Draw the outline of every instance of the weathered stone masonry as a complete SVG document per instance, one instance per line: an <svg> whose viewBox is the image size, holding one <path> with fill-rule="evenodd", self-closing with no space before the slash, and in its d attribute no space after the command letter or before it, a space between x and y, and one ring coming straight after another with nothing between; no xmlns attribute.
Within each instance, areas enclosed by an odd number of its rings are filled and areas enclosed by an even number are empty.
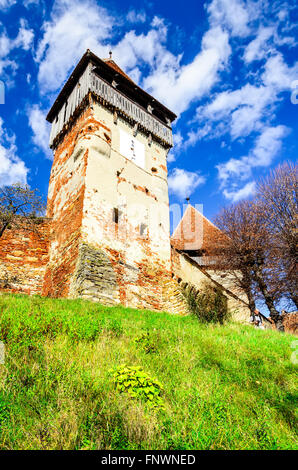
<svg viewBox="0 0 298 470"><path fill-rule="evenodd" d="M164 106L133 83L111 59L103 61L87 51L64 86L46 118L53 124L50 141L54 156L49 185L47 212L47 217L41 225L43 233L39 240L34 234L14 234L8 231L0 241L0 267L3 273L2 288L29 293L41 293L46 296L57 297L78 297L113 305L120 303L127 306L167 311L182 314L188 313L187 303L180 289L181 279L199 289L203 279L217 282L186 256L174 249L171 251L167 173L167 154L172 144L171 122L177 117ZM8 285L4 268L14 277L14 282ZM243 310L244 303L238 299L240 303Z"/></svg>
<svg viewBox="0 0 298 470"><path fill-rule="evenodd" d="M121 69L101 62L98 58L91 57L91 66L88 54L75 79L70 80L68 90L59 95L60 102L54 104L49 114L53 127L51 138L54 155L54 161L50 180L48 202L48 216L52 218L52 237L43 291L44 295L88 298L110 304L119 303L132 306L161 310L169 306L165 286L172 282L171 271L169 229L169 209L166 158L170 145L171 130L162 114L156 118L138 107L148 96L141 90L137 91L135 103L120 93L117 83L117 92L93 75L94 66L103 68L100 73L104 80L113 80L109 75L111 70L121 73ZM141 147L141 160L134 163L123 147L123 134L126 140L136 147L136 154ZM135 93L136 85L124 75L123 90L127 93ZM156 102L161 112L173 119L174 115ZM113 215L116 209L121 215L121 221L115 222ZM87 82L95 83L92 94L87 88ZM74 87L79 82L80 86L74 94ZM132 116L138 120L138 125L133 121ZM88 74L93 77L90 82ZM165 120L161 125L160 118Z"/></svg>
<svg viewBox="0 0 298 470"><path fill-rule="evenodd" d="M76 266L81 238L81 232L85 191L85 178L88 154L88 148L78 161L71 157L79 139L88 135L88 127L92 125L92 120L89 109L82 115L75 125L57 148L54 157L49 186L47 214L52 218L51 231L51 241L49 251L49 262L46 270L43 291L44 295L53 297L68 296L71 280Z"/></svg>
<svg viewBox="0 0 298 470"><path fill-rule="evenodd" d="M7 229L0 239L0 286L1 290L29 294L41 294L46 266L48 261L48 252L50 232L50 219L36 220L35 230L31 231L18 229L17 230Z"/></svg>

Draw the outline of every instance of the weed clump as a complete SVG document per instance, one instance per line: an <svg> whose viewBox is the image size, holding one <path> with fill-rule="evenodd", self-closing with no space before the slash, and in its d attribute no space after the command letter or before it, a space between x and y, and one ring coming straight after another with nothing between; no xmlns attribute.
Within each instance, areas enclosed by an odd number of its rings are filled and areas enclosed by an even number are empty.
<svg viewBox="0 0 298 470"><path fill-rule="evenodd" d="M207 284L205 284L202 289L197 293L191 288L187 287L184 293L190 310L198 319L201 323L217 323L222 324L229 319L230 315L227 304L227 299L220 288L211 286Z"/></svg>
<svg viewBox="0 0 298 470"><path fill-rule="evenodd" d="M132 366L122 365L113 370L108 371L113 375L113 380L116 386L116 390L122 393L127 393L133 398L140 399L146 403L150 408L163 409L163 403L162 397L163 387L156 379L152 379L140 366Z"/></svg>
<svg viewBox="0 0 298 470"><path fill-rule="evenodd" d="M134 342L138 345L142 347L146 354L155 353L157 352L157 347L154 343L151 338L148 329L147 332L142 334L142 335L134 339Z"/></svg>

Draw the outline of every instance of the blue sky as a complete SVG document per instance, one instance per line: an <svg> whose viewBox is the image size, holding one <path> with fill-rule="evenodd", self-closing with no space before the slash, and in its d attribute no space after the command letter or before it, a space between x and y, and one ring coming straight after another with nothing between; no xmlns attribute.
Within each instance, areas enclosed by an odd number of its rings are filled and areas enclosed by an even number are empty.
<svg viewBox="0 0 298 470"><path fill-rule="evenodd" d="M109 49L113 50L113 58L137 83L179 115L173 127L175 147L168 156L170 202L185 202L185 197L190 196L193 204L203 204L205 215L212 219L221 206L253 195L257 179L267 175L270 170L285 160L296 160L297 152L298 105L294 105L298 76L297 47L298 8L295 1L238 0L176 1L171 0L139 2L135 1L57 0L53 1L33 0L0 0L0 78L5 85L5 104L0 104L0 185L21 181L39 189L46 196L51 165L51 152L48 147L50 125L45 122L45 116L59 90L87 47L102 58L108 57Z"/></svg>

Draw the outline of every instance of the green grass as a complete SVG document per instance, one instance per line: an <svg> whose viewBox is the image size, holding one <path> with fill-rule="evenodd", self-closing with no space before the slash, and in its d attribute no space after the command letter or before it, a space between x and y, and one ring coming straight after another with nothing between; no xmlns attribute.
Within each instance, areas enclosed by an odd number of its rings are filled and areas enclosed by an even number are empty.
<svg viewBox="0 0 298 470"><path fill-rule="evenodd" d="M178 317L167 314L116 307L111 308L79 300L61 300L15 295L0 295L0 337L6 348L5 364L0 366L0 449L293 449L297 440L296 403L297 367L290 360L294 337L272 331L258 331L251 327L232 323L223 326L200 324L195 317ZM158 381L163 386L162 407L152 409L142 400L116 390L110 371L124 364L141 367L148 377Z"/></svg>

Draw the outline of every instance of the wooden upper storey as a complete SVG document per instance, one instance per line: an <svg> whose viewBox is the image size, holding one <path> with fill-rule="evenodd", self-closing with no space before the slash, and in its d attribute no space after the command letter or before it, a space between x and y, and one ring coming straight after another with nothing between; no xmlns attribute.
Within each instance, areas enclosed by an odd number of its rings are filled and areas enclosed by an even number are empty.
<svg viewBox="0 0 298 470"><path fill-rule="evenodd" d="M50 141L50 146L55 147L57 142L82 104L90 92L105 105L117 112L157 140L166 147L172 147L172 137L171 122L176 118L175 114L143 90L128 77L112 59L102 60L95 55L91 51L87 50L72 73L59 94L48 114L47 119L52 125Z"/></svg>

